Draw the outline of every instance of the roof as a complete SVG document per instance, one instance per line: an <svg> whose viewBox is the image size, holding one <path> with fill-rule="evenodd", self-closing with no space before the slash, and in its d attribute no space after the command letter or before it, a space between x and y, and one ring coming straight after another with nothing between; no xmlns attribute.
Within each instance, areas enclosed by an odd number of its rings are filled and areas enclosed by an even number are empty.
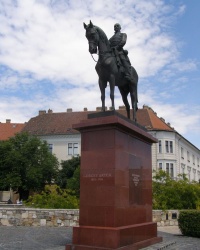
<svg viewBox="0 0 200 250"><path fill-rule="evenodd" d="M25 125L24 123L12 123L9 121L10 122L2 123L0 121L0 140L7 140L11 137L15 136L15 134L21 132Z"/></svg>
<svg viewBox="0 0 200 250"><path fill-rule="evenodd" d="M47 113L45 112L39 112L39 115L30 119L22 131L26 131L34 135L49 135L70 134L79 133L76 129L72 129L72 125L78 123L82 120L87 119L87 115L92 113L96 113L98 111L87 111L69 112L53 113L52 111ZM142 109L138 109L137 114L137 122L148 130L158 130L173 131L175 130L165 123L164 119L157 117L156 113L152 109L147 106ZM116 110L116 111L125 116L126 116L126 110L122 109Z"/></svg>

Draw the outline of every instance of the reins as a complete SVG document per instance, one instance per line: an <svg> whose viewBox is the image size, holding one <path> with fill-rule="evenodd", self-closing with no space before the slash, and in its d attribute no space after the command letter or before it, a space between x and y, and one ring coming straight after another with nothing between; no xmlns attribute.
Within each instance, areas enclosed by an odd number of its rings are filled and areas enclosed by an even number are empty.
<svg viewBox="0 0 200 250"><path fill-rule="evenodd" d="M100 51L96 54L98 55L102 55L107 53L111 53L111 51L101 51L100 53ZM95 62L97 62L99 61L96 61L92 54L91 55L91 56ZM111 55L111 57L112 57L112 56Z"/></svg>
<svg viewBox="0 0 200 250"><path fill-rule="evenodd" d="M99 62L95 60L92 54L91 55L91 56L95 62Z"/></svg>

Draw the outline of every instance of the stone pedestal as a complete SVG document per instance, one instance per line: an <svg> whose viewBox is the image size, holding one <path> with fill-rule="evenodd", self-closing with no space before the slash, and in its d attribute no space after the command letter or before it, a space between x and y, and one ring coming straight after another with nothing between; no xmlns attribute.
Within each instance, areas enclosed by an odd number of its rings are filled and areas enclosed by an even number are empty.
<svg viewBox="0 0 200 250"><path fill-rule="evenodd" d="M157 236L157 224L152 222L152 176L151 153L151 146L156 140L152 137L143 129L137 126L132 122L122 117L115 112L106 112L107 116L101 117L101 115L81 122L73 127L81 132L81 174L80 183L81 187L80 200L80 217L79 226L73 228L73 240L72 245L66 246L66 250L84 250L117 249L130 250L139 249L163 240Z"/></svg>

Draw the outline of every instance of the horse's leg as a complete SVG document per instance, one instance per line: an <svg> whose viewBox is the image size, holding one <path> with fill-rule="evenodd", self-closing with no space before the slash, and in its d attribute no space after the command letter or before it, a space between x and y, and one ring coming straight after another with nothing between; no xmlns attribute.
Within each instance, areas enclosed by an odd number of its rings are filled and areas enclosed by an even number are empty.
<svg viewBox="0 0 200 250"><path fill-rule="evenodd" d="M118 87L120 91L122 98L123 101L126 108L127 114L127 116L130 120L130 107L127 96L128 96L128 90L125 89L125 87Z"/></svg>
<svg viewBox="0 0 200 250"><path fill-rule="evenodd" d="M115 86L115 79L114 75L111 75L109 80L110 86L110 92L111 106L111 110L115 110L114 96Z"/></svg>
<svg viewBox="0 0 200 250"><path fill-rule="evenodd" d="M137 104L137 95L136 97L137 93L135 88L135 84L131 83L130 90L131 101L132 105L133 113L133 121L137 122L135 121L137 121L136 118Z"/></svg>
<svg viewBox="0 0 200 250"><path fill-rule="evenodd" d="M103 113L105 110L105 91L106 83L104 83L99 77L99 86L101 93L102 108Z"/></svg>

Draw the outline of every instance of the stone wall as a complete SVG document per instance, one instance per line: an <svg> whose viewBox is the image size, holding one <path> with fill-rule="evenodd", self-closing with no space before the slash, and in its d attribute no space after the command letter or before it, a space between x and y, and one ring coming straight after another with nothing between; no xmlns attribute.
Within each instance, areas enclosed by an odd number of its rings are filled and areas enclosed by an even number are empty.
<svg viewBox="0 0 200 250"><path fill-rule="evenodd" d="M73 226L78 225L79 221L79 209L43 209L27 208L20 206L16 205L12 207L10 206L0 207L0 226L47 226L51 227L64 226ZM153 210L153 221L156 222L158 226L171 226L178 225L177 219L179 214L179 210L171 210L167 211L157 210Z"/></svg>
<svg viewBox="0 0 200 250"><path fill-rule="evenodd" d="M156 222L157 222L158 227L161 226L173 226L178 225L178 221L177 220L179 215L179 211L177 210L168 210L164 211L160 210L153 210L153 221Z"/></svg>
<svg viewBox="0 0 200 250"><path fill-rule="evenodd" d="M39 209L19 207L8 208L4 207L5 208L0 208L0 226L51 226L73 226L78 225L79 215L79 210L71 209L66 210L62 209Z"/></svg>

